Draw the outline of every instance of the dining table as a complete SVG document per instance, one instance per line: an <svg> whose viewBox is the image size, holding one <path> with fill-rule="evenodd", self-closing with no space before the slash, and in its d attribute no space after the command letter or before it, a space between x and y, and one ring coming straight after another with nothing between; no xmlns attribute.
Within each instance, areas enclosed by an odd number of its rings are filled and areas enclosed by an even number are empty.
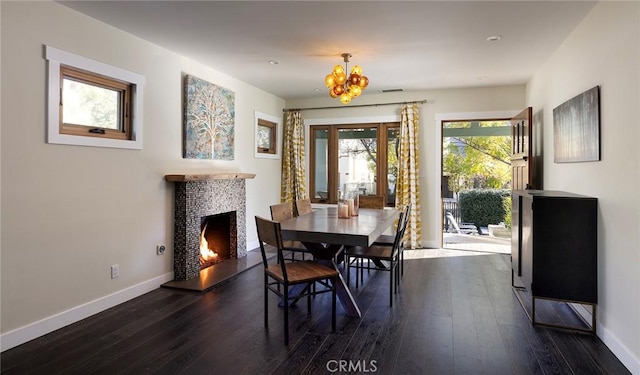
<svg viewBox="0 0 640 375"><path fill-rule="evenodd" d="M337 268L334 258L337 253L346 246L371 246L377 238L387 230L395 221L399 217L400 211L394 208L376 209L359 209L358 215L339 219L337 207L330 206L316 209L311 213L297 216L280 222L282 236L283 240L300 241L314 257L314 260ZM361 317L361 313L341 273L336 281L336 292L347 316Z"/></svg>

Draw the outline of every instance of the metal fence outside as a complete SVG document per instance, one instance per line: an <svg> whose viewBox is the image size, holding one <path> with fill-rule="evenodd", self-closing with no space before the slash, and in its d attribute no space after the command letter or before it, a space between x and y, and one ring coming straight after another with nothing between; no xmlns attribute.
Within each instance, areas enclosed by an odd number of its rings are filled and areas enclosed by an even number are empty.
<svg viewBox="0 0 640 375"><path fill-rule="evenodd" d="M443 208L442 212L443 218L443 230L448 232L449 227L449 223L445 216L447 211L450 212L458 223L461 222L461 218L460 211L458 204L457 199L453 198L443 198Z"/></svg>

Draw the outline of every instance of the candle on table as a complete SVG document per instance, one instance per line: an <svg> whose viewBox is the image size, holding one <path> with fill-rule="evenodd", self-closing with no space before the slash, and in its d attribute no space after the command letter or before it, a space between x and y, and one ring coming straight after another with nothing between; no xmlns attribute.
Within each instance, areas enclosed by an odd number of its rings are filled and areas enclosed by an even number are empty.
<svg viewBox="0 0 640 375"><path fill-rule="evenodd" d="M354 200L352 199L347 199L348 215L351 216L355 216L354 204Z"/></svg>
<svg viewBox="0 0 640 375"><path fill-rule="evenodd" d="M341 218L348 218L350 217L348 207L348 205L344 203L338 203L338 217Z"/></svg>

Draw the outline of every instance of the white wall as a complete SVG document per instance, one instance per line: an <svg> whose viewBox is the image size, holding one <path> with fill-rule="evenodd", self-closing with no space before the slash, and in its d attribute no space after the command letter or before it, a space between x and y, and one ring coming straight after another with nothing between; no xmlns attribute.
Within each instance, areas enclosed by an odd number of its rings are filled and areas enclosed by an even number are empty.
<svg viewBox="0 0 640 375"><path fill-rule="evenodd" d="M544 151L544 184L546 189L563 190L599 198L598 251L598 334L633 373L640 374L640 195L637 190L640 185L640 121L640 2L602 2L597 5L549 60L535 75L527 85L527 102L543 121ZM598 162L562 164L553 162L553 108L576 95L600 84L601 112L601 142L602 160Z"/></svg>
<svg viewBox="0 0 640 375"><path fill-rule="evenodd" d="M439 160L441 152L441 141L438 130L439 123L435 123L438 114L453 113L509 111L519 111L525 107L525 85L510 86L458 89L447 89L385 94L369 94L357 98L351 103L354 105L427 100L426 104L420 105L420 124L419 128L420 144L420 176L423 244L428 247L438 246L441 238L440 223L441 210L439 198L441 175ZM336 99L331 99L327 95L326 99L287 100L287 108L338 106L338 109L309 110L301 112L306 124L321 124L386 121L400 121L400 105L346 108ZM306 129L305 137L309 138L309 129Z"/></svg>
<svg viewBox="0 0 640 375"><path fill-rule="evenodd" d="M163 179L165 174L193 171L239 171L257 174L255 180L247 180L247 244L256 244L254 214L268 215L268 203L280 201L280 160L254 158L254 110L281 118L284 101L265 92L52 2L1 2L2 52L2 93L1 186L2 211L1 232L2 261L1 268L1 326L3 350L29 336L38 335L79 318L151 288L172 277L173 217L173 187ZM144 150L130 150L45 144L46 65L42 45L48 45L144 75ZM235 161L199 161L182 159L182 75L188 73L235 91ZM112 264L120 264L120 278L111 281L109 269ZM157 244L167 244L167 255L156 256Z"/></svg>

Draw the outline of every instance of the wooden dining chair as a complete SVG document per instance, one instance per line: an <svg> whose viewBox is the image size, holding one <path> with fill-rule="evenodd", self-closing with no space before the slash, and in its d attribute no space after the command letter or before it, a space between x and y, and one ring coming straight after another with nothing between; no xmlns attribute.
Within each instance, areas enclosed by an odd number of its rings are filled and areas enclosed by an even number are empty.
<svg viewBox="0 0 640 375"><path fill-rule="evenodd" d="M374 245L367 247L357 246L347 247L345 251L345 263L347 270L347 284L350 285L350 269L355 267L356 275L356 288L358 288L359 282L363 282L363 277L364 269L370 270L389 271L389 298L390 306L393 306L393 296L397 291L399 286L400 280L398 268L400 257L400 245L406 226L399 226L396 232L393 247L386 246ZM389 263L389 268L382 268L371 266L369 260L376 261L385 261ZM403 222L404 213L400 213L399 221ZM367 260L366 265L364 260Z"/></svg>
<svg viewBox="0 0 640 375"><path fill-rule="evenodd" d="M382 234L374 241L374 245L385 246L393 246L395 239L395 235L390 235ZM411 204L408 204L405 208L403 212L403 220L398 220L396 232L401 229L402 225L406 229L409 219L411 208ZM400 247L400 261L399 265L400 269L400 275L403 276L404 268L404 253L403 255L404 247L404 238L401 238Z"/></svg>
<svg viewBox="0 0 640 375"><path fill-rule="evenodd" d="M291 202L283 202L285 203L275 204L270 206L271 215L271 219L278 222L289 219L293 218L293 206ZM290 260L295 262L296 258L295 254L300 254L301 260L305 260L305 254L309 253L308 249L299 241L284 241L283 246L284 250L289 251L291 256Z"/></svg>
<svg viewBox="0 0 640 375"><path fill-rule="evenodd" d="M312 213L313 211L310 199L306 198L307 199L300 199L296 200L295 204L297 213L297 215L303 215Z"/></svg>
<svg viewBox="0 0 640 375"><path fill-rule="evenodd" d="M272 220L278 221L278 222L292 218L293 218L293 207L291 202L283 202L283 203L271 205L270 209Z"/></svg>
<svg viewBox="0 0 640 375"><path fill-rule="evenodd" d="M384 209L384 196L378 195L362 195L358 197L359 203L359 208L363 208Z"/></svg>
<svg viewBox="0 0 640 375"><path fill-rule="evenodd" d="M264 269L264 325L268 328L268 292L270 291L279 296L284 303L284 344L289 345L289 308L292 303L307 295L307 308L309 315L311 312L311 295L329 292L332 294L331 308L332 312L332 333L336 328L336 284L338 283L339 273L335 268L313 261L301 261L289 263L284 261L283 252L283 244L280 223L257 216L255 218ZM268 264L265 248L265 244L275 247L277 251L278 264ZM294 295L289 295L290 287L296 285L304 285L304 288ZM322 285L322 288L315 288L316 283Z"/></svg>

